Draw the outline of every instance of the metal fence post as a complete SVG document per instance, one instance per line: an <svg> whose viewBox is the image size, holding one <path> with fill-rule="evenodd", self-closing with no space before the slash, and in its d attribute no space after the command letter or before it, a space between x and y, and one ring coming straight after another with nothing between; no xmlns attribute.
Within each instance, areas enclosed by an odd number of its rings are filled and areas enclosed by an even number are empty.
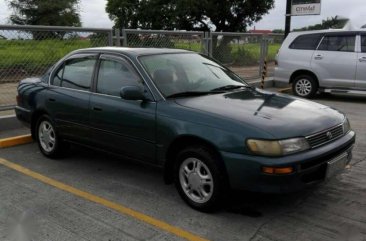
<svg viewBox="0 0 366 241"><path fill-rule="evenodd" d="M122 29L123 42L123 46L126 47L128 47L127 36L126 29Z"/></svg>
<svg viewBox="0 0 366 241"><path fill-rule="evenodd" d="M261 89L264 89L265 85L265 78L267 77L268 71L267 65L268 49L268 45L269 41L266 37L268 36L263 35L262 38L262 43L261 47L263 48L262 55L262 60L261 58L262 63L261 68L262 69L261 76Z"/></svg>
<svg viewBox="0 0 366 241"><path fill-rule="evenodd" d="M265 50L264 41L263 35L261 36L260 45L260 51L259 66L259 76L261 76L263 71L264 59L264 54Z"/></svg>
<svg viewBox="0 0 366 241"><path fill-rule="evenodd" d="M113 30L111 29L108 33L108 46L113 46Z"/></svg>
<svg viewBox="0 0 366 241"><path fill-rule="evenodd" d="M116 28L118 29L115 29L116 43L115 45L118 47L122 46L121 45L121 42L120 29Z"/></svg>
<svg viewBox="0 0 366 241"><path fill-rule="evenodd" d="M210 31L206 33L208 33L208 55L209 57L213 57L213 43L212 34Z"/></svg>
<svg viewBox="0 0 366 241"><path fill-rule="evenodd" d="M209 44L210 46L209 40L210 42L209 36L209 32L203 32L203 37L202 41L203 53L204 54L208 56L209 56Z"/></svg>

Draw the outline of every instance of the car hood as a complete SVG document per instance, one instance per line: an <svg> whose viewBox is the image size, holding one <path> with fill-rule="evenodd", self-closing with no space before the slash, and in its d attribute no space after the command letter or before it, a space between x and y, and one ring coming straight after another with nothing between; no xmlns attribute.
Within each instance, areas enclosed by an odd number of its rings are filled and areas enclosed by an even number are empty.
<svg viewBox="0 0 366 241"><path fill-rule="evenodd" d="M343 114L336 110L324 105L286 95L251 89L221 94L217 94L188 98L178 98L174 101L180 105L185 107L194 109L237 121L247 126L249 125L253 127L258 128L270 134L275 138L289 138L294 137L307 136L332 127L342 123L345 118Z"/></svg>

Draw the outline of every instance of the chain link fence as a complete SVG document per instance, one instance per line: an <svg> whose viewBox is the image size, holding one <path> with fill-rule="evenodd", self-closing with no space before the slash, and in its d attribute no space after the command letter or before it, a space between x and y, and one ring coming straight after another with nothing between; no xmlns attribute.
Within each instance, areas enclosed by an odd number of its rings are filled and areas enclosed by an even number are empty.
<svg viewBox="0 0 366 241"><path fill-rule="evenodd" d="M34 26L0 25L0 110L12 108L15 104L16 89L18 82L22 79L41 75L57 61L71 51L82 48L105 46L146 47L170 48L185 49L211 56L228 67L243 78L248 80L260 78L262 69L265 58L268 63L269 77L273 74L275 56L282 43L283 35L270 34L266 35L242 33L234 33L187 31L143 30L126 29L120 30L89 28Z"/></svg>
<svg viewBox="0 0 366 241"><path fill-rule="evenodd" d="M201 53L212 57L228 67L240 76L247 80L258 79L262 73L264 60L266 59L268 64L268 76L273 76L274 68L274 62L275 56L280 47L283 40L283 35L279 34L257 34L229 32L213 32L173 31L145 30L123 29L122 32L116 32L116 45L128 47L148 47L185 49ZM263 48L269 49L264 53Z"/></svg>
<svg viewBox="0 0 366 241"><path fill-rule="evenodd" d="M22 79L41 75L57 61L71 51L82 48L112 45L112 33L111 29L94 29L80 28L58 27L32 26L8 26L0 25L0 109L5 109L10 108L15 104L16 88L18 82Z"/></svg>
<svg viewBox="0 0 366 241"><path fill-rule="evenodd" d="M205 43L205 39L206 33L202 32L186 31L175 31L143 30L123 29L122 34L123 46L134 47L144 47L167 48L172 48L189 50L202 53L204 54L208 54L208 49Z"/></svg>
<svg viewBox="0 0 366 241"><path fill-rule="evenodd" d="M275 56L280 47L283 40L283 35L269 34L268 35L244 33L229 33L231 32L219 33L213 32L210 39L212 44L209 51L211 56L229 68L240 76L247 80L256 79L260 77L262 73L264 61L265 59L268 65L267 68L269 71L268 76L273 76Z"/></svg>

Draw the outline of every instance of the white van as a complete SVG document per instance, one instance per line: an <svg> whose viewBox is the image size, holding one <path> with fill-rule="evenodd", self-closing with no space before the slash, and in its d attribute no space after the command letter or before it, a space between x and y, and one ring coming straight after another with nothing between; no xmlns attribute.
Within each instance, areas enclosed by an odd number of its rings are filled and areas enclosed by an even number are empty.
<svg viewBox="0 0 366 241"><path fill-rule="evenodd" d="M366 94L366 31L322 30L324 31L291 32L282 45L276 58L275 81L291 84L295 95L307 98L313 97L317 92L340 93L361 93Z"/></svg>

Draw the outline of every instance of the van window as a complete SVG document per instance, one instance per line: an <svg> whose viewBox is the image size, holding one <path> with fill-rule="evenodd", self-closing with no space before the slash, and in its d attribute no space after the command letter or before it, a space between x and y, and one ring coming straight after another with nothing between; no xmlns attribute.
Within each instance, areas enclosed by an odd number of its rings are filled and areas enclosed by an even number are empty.
<svg viewBox="0 0 366 241"><path fill-rule="evenodd" d="M355 50L355 44L356 36L354 35L350 35L346 36L325 36L318 49L318 50L327 51L331 51L350 52L354 52Z"/></svg>
<svg viewBox="0 0 366 241"><path fill-rule="evenodd" d="M306 34L308 35L303 35L299 36L291 43L290 48L291 49L310 50L315 50L317 47L322 36L321 34Z"/></svg>
<svg viewBox="0 0 366 241"><path fill-rule="evenodd" d="M362 35L364 36L361 36L361 49L362 53L366 53L366 35Z"/></svg>

